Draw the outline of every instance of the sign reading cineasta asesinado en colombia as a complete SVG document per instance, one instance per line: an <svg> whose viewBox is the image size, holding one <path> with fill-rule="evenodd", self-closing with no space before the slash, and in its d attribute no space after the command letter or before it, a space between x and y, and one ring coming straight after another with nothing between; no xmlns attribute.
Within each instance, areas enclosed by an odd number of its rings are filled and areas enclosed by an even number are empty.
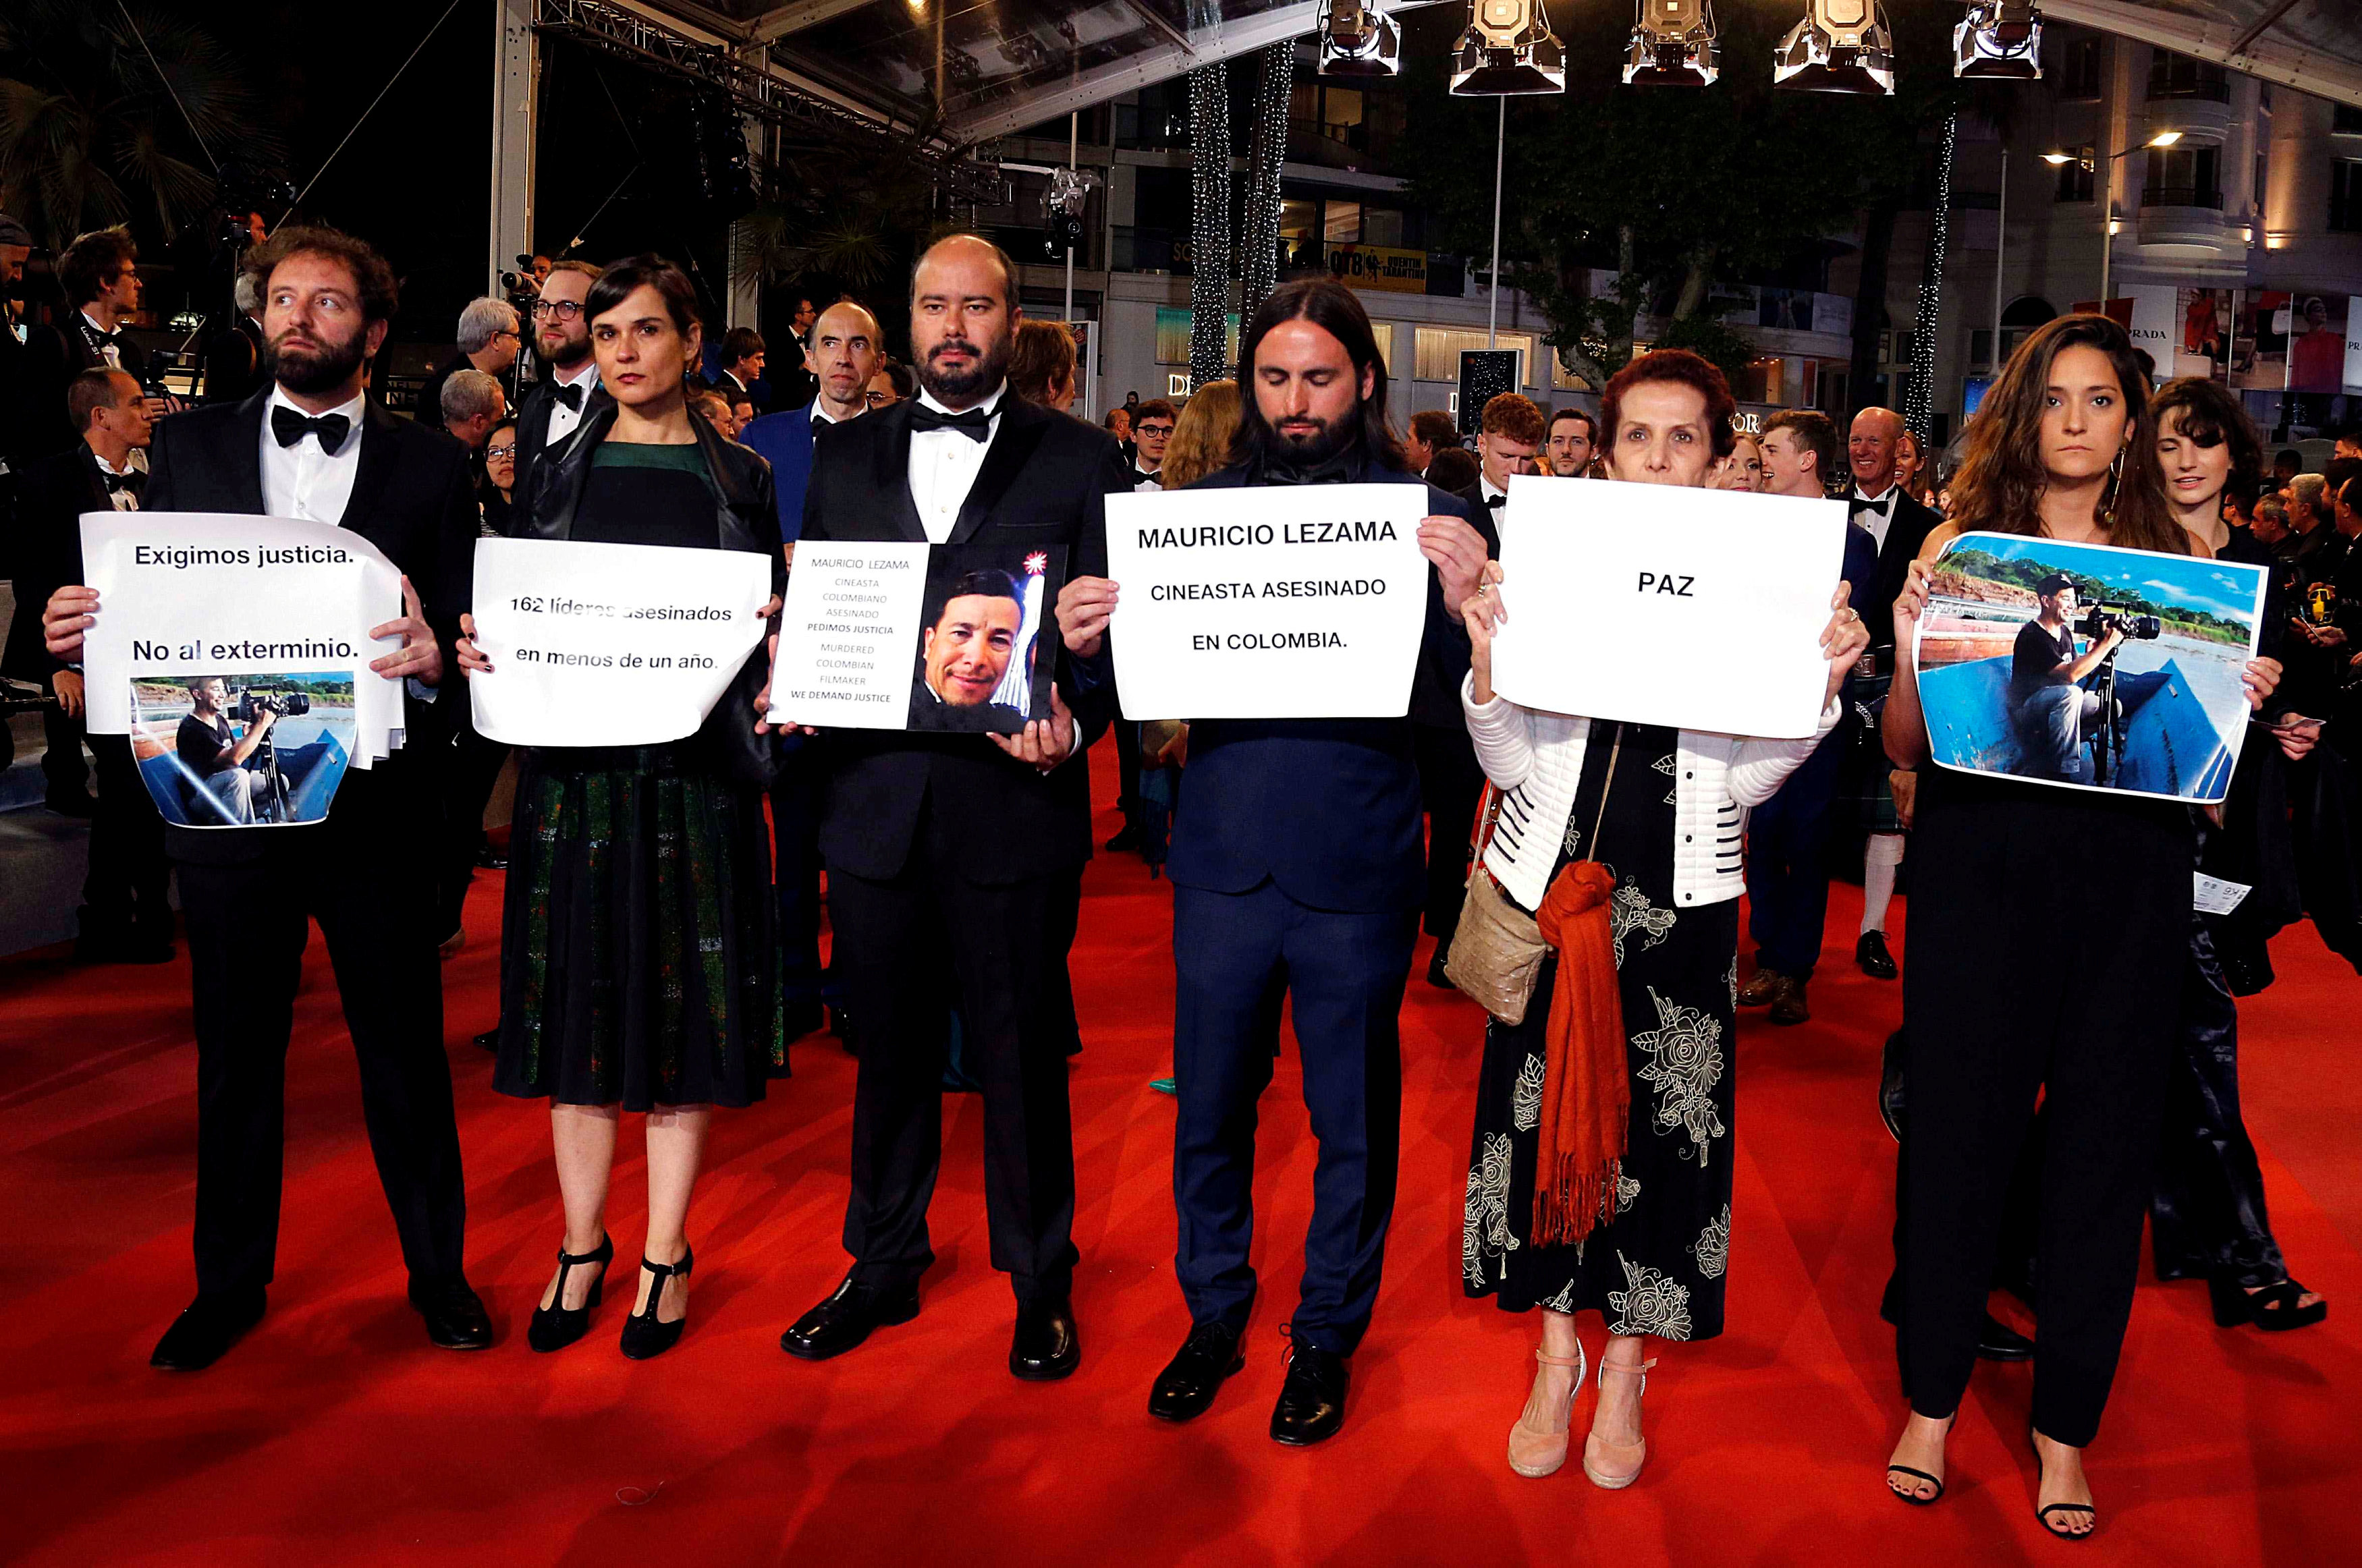
<svg viewBox="0 0 2362 1568"><path fill-rule="evenodd" d="M1424 623L1428 566L1416 539L1427 496L1423 486L1382 483L1123 494L1108 498L1109 575L1120 587L1109 637L1125 718L1398 717L1406 712Z"/></svg>

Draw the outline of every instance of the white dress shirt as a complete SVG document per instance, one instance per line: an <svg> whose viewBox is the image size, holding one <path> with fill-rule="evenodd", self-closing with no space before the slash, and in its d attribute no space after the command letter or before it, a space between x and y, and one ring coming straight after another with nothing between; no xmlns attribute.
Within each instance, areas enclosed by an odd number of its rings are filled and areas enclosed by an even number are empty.
<svg viewBox="0 0 2362 1568"><path fill-rule="evenodd" d="M96 346L95 349L109 370L122 370L119 345L115 342L106 342ZM81 313L86 335L103 338L108 336L108 330L89 315L87 312Z"/></svg>
<svg viewBox="0 0 2362 1568"><path fill-rule="evenodd" d="M1162 492L1164 486L1161 472L1152 472L1139 469L1135 460L1133 468L1135 480L1133 490L1140 493Z"/></svg>
<svg viewBox="0 0 2362 1568"><path fill-rule="evenodd" d="M110 474L121 479L144 470L136 460L137 450L127 453L124 466L116 468L94 450L92 456L103 474ZM128 487L109 491L109 501L113 509L119 512L133 512L138 510L138 499L133 490Z"/></svg>
<svg viewBox="0 0 2362 1568"><path fill-rule="evenodd" d="M334 456L323 451L316 434L307 432L293 447L281 447L273 428L274 411L284 406L308 418L312 415L288 398L283 389L274 385L259 431L263 511L268 515L306 519L340 526L349 502L364 438L365 394L326 413L343 415L349 423L348 432Z"/></svg>
<svg viewBox="0 0 2362 1568"><path fill-rule="evenodd" d="M1853 488L1852 496L1869 503L1869 509L1851 512L1851 520L1870 533L1882 550L1892 521L1899 487L1892 484L1877 495L1870 495L1858 484Z"/></svg>
<svg viewBox="0 0 2362 1568"><path fill-rule="evenodd" d="M552 447L560 445L570 436L581 420L583 409L570 408L563 402L553 401L544 447ZM582 366L570 375L564 372L554 372L554 385L559 388L579 385L582 388L582 402L586 406L592 392L598 386L598 367L594 357L585 360Z"/></svg>
<svg viewBox="0 0 2362 1568"><path fill-rule="evenodd" d="M958 430L912 431L908 478L912 499L930 543L942 544L948 540L993 439L997 437L1006 390L1005 383L977 406L988 414L988 440L979 443ZM918 402L942 414L954 413L922 389Z"/></svg>

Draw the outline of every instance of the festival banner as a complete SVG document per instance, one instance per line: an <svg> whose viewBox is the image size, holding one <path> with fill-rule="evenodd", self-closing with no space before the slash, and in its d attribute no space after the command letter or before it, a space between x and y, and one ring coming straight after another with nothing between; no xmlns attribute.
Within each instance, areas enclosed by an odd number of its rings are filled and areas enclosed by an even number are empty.
<svg viewBox="0 0 2362 1568"><path fill-rule="evenodd" d="M2348 344L2349 295L2304 293L2291 297L2288 359L2288 391L2333 394L2341 392L2345 381Z"/></svg>
<svg viewBox="0 0 2362 1568"><path fill-rule="evenodd" d="M1121 588L1109 633L1124 718L1134 720L1229 718L1399 717L1407 712L1427 611L1429 566L1418 547L1417 529L1428 508L1425 486L1397 483L1189 490L1107 498L1109 575Z"/></svg>
<svg viewBox="0 0 2362 1568"><path fill-rule="evenodd" d="M1057 643L1054 604L1065 570L1064 547L988 537L962 545L799 542L785 602L767 712L772 722L814 727L1017 734L1032 721L1053 719Z"/></svg>
<svg viewBox="0 0 2362 1568"><path fill-rule="evenodd" d="M1794 739L1816 733L1828 673L1818 644L1840 576L1848 509L1838 501L1519 475L1512 478L1501 525L1504 620L1495 635L1493 687L1502 695L1536 710L1740 735Z"/></svg>
<svg viewBox="0 0 2362 1568"><path fill-rule="evenodd" d="M475 643L493 668L467 678L475 728L488 739L513 745L650 745L693 734L765 635L759 612L770 592L771 559L756 552L538 539L485 538L476 546L472 602Z"/></svg>

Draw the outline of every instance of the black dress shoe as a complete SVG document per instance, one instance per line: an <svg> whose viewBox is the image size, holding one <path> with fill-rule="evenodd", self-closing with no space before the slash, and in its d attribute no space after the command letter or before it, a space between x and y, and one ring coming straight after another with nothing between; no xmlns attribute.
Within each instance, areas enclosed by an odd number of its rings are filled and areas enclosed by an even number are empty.
<svg viewBox="0 0 2362 1568"><path fill-rule="evenodd" d="M1858 966L1866 976L1880 980L1892 980L1897 977L1899 970L1888 948L1884 933L1879 930L1861 933L1857 945L1856 959Z"/></svg>
<svg viewBox="0 0 2362 1568"><path fill-rule="evenodd" d="M1886 1128L1898 1145L1902 1141L1905 1092L1904 1063L1904 1032L1898 1029L1887 1038L1882 1052L1882 1073L1879 1095L1880 1115Z"/></svg>
<svg viewBox="0 0 2362 1568"><path fill-rule="evenodd" d="M500 1029L497 1027L472 1036L471 1043L480 1050L492 1054L497 1054L500 1039Z"/></svg>
<svg viewBox="0 0 2362 1568"><path fill-rule="evenodd" d="M1206 1322L1194 1325L1181 1348L1154 1381L1148 1401L1148 1413L1154 1419L1177 1423L1194 1419L1209 1408L1222 1383L1243 1367L1245 1359L1241 1334L1221 1322Z"/></svg>
<svg viewBox="0 0 2362 1568"><path fill-rule="evenodd" d="M408 1293L410 1301L422 1316L430 1342L440 1348L460 1351L476 1351L489 1348L492 1342L491 1325L482 1301L462 1277L447 1281L431 1282L412 1281Z"/></svg>
<svg viewBox="0 0 2362 1568"><path fill-rule="evenodd" d="M1008 1364L1011 1374L1021 1380L1047 1382L1061 1379L1072 1374L1079 1364L1079 1330L1069 1300L1020 1306Z"/></svg>
<svg viewBox="0 0 2362 1568"><path fill-rule="evenodd" d="M1439 988L1452 989L1456 988L1447 973L1448 944L1440 941L1428 966L1426 980L1429 985Z"/></svg>
<svg viewBox="0 0 2362 1568"><path fill-rule="evenodd" d="M686 1317L666 1323L658 1318L665 1286L669 1277L690 1278L693 1265L693 1253L685 1242L681 1258L672 1264L659 1264L643 1256L641 1270L653 1275L645 1312L627 1316L621 1333L620 1347L624 1357L637 1361L653 1359L676 1344L685 1331Z"/></svg>
<svg viewBox="0 0 2362 1568"><path fill-rule="evenodd" d="M266 1293L259 1288L250 1292L200 1294L167 1330L151 1353L150 1366L171 1370L193 1371L209 1367L262 1317L266 1303Z"/></svg>
<svg viewBox="0 0 2362 1568"><path fill-rule="evenodd" d="M1142 842L1142 836L1136 824L1128 822L1104 845L1105 850L1111 853L1127 851L1138 848Z"/></svg>
<svg viewBox="0 0 2362 1568"><path fill-rule="evenodd" d="M1270 1431L1274 1441L1290 1446L1309 1446L1333 1436L1341 1427L1349 1378L1349 1366L1345 1357L1297 1341L1293 1346L1286 1375L1273 1414Z"/></svg>
<svg viewBox="0 0 2362 1568"><path fill-rule="evenodd" d="M876 1328L909 1322L918 1315L920 1304L916 1286L892 1294L881 1294L847 1277L832 1295L800 1319L781 1338L781 1348L792 1356L815 1361L829 1359L859 1346Z"/></svg>
<svg viewBox="0 0 2362 1568"><path fill-rule="evenodd" d="M579 1342L588 1332L591 1311L602 1304L604 1276L614 1254L612 1237L603 1233L601 1244L590 1253L569 1254L561 1244L557 1256L559 1265L556 1288L549 1308L536 1307L529 1321L527 1342L531 1351L545 1354ZM574 1267L596 1265L597 1273L593 1275L582 1308L568 1309L564 1305L568 1277Z"/></svg>
<svg viewBox="0 0 2362 1568"><path fill-rule="evenodd" d="M2005 1363L2028 1361L2036 1354L2035 1340L2014 1331L1987 1310L1982 1316L1978 1334L1976 1353L1980 1359Z"/></svg>
<svg viewBox="0 0 2362 1568"><path fill-rule="evenodd" d="M474 863L478 868L504 872L509 867L509 861L505 855L494 849L488 843L476 856Z"/></svg>

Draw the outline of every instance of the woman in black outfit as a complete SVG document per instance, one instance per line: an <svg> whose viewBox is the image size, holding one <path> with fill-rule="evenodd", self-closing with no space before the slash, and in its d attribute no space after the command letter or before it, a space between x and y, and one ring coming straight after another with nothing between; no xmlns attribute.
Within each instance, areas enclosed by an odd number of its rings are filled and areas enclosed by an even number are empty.
<svg viewBox="0 0 2362 1568"><path fill-rule="evenodd" d="M1970 1379L2011 1172L2042 1097L2047 1130L2035 1221L2040 1319L2031 1435L2041 1475L2036 1515L2052 1534L2080 1539L2097 1526L2081 1453L2096 1434L2128 1319L2179 1020L2179 977L2187 966L2194 835L2189 806L1932 768L1911 653L1934 558L1958 534L1982 530L2184 554L2210 554L2169 512L2143 374L2125 330L2102 315L2071 315L2041 327L2014 354L1972 424L1948 522L1932 532L1893 609L1899 668L1883 716L1883 742L1896 767L1922 768L1914 830L1913 962L1904 978L1910 1122L1903 1157L1901 1371L1912 1414L1890 1463L1886 1484L1906 1502L1931 1503L1943 1494L1944 1442ZM2251 702L2268 693L2278 668L2261 661L2246 672Z"/></svg>
<svg viewBox="0 0 2362 1568"><path fill-rule="evenodd" d="M788 1067L764 801L771 744L753 731L764 657L758 647L694 737L661 746L532 747L523 754L504 911L500 1042L493 1085L503 1093L549 1100L567 1236L527 1338L536 1351L557 1350L586 1333L613 1249L602 1222L620 1110L645 1113L650 1203L637 1305L622 1330L623 1353L641 1360L667 1350L681 1334L692 1262L684 1222L712 1105L745 1107ZM684 370L696 363L701 340L692 287L681 271L657 258L635 258L607 268L584 302L602 383L614 402L589 412L563 455L538 476L530 512L513 520L517 537L759 552L771 559L776 589L785 579L769 469L760 456L720 438L684 402ZM468 617L458 658L473 679L498 679L478 649Z"/></svg>

